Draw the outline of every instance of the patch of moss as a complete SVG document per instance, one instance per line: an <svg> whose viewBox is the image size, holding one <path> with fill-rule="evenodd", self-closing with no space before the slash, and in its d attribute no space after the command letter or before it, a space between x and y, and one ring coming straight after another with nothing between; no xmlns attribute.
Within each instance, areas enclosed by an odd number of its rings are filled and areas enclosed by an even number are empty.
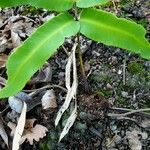
<svg viewBox="0 0 150 150"><path fill-rule="evenodd" d="M120 95L117 99L117 103L120 105L126 105L128 101L127 100L127 99L121 96Z"/></svg>
<svg viewBox="0 0 150 150"><path fill-rule="evenodd" d="M103 92L100 91L96 91L96 94L99 96L103 96L104 97L105 96Z"/></svg>
<svg viewBox="0 0 150 150"><path fill-rule="evenodd" d="M131 3L132 3L136 0L121 0L120 3L120 5L125 5Z"/></svg>
<svg viewBox="0 0 150 150"><path fill-rule="evenodd" d="M95 60L94 59L90 59L89 64L92 65L94 64Z"/></svg>
<svg viewBox="0 0 150 150"><path fill-rule="evenodd" d="M113 95L113 91L108 90L104 89L100 89L99 91L98 89L96 93L100 96L109 97L111 97Z"/></svg>
<svg viewBox="0 0 150 150"><path fill-rule="evenodd" d="M90 76L90 80L92 80L92 81L97 83L98 82L110 82L111 81L111 77L103 73L98 73L100 74L94 74Z"/></svg>
<svg viewBox="0 0 150 150"><path fill-rule="evenodd" d="M137 74L136 75L138 74L143 76L145 74L145 70L142 64L136 62L133 62L129 63L127 68L129 72L133 75Z"/></svg>
<svg viewBox="0 0 150 150"><path fill-rule="evenodd" d="M31 6L27 7L26 7L22 13L22 15L29 15L27 14L35 15L40 13L40 10L35 7Z"/></svg>

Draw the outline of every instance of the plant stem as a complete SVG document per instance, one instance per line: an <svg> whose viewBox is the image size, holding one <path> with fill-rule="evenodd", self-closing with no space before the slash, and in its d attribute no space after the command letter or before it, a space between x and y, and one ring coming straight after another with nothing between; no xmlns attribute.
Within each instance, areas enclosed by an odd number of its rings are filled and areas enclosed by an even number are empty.
<svg viewBox="0 0 150 150"><path fill-rule="evenodd" d="M83 81L84 86L83 84L84 90L85 92L89 93L90 90L88 89L90 89L89 86L86 75L84 66L83 59L80 47L80 38L79 40L80 36L80 33L78 33L77 36L77 42L78 40L77 44L78 42L77 50L80 64L80 68L81 74Z"/></svg>
<svg viewBox="0 0 150 150"><path fill-rule="evenodd" d="M80 47L80 33L78 33L76 39L77 37L77 45L78 43L77 47L77 51L79 59L80 67L81 75L83 80L83 84L85 85L83 85L84 89L85 92L89 93L90 90L88 89L90 89L88 84L86 75L83 61L82 53ZM74 8L75 18L77 20L79 20L79 14L78 9L75 4Z"/></svg>

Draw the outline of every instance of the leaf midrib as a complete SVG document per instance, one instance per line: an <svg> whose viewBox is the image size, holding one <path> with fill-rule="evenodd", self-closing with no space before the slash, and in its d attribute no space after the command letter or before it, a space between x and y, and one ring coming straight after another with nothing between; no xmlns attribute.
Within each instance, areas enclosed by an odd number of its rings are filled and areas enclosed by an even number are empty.
<svg viewBox="0 0 150 150"><path fill-rule="evenodd" d="M64 28L70 23L73 21L71 20L69 21L62 26L60 26L62 27L56 30L58 31L53 32L51 35L46 38L45 39L42 43L39 44L41 45L39 45L33 50L32 51L29 56L29 57L26 58L23 64L19 66L19 68L14 75L14 76L11 80L12 84L16 78L18 73L21 72L22 68L23 70L23 67L30 59L38 50L41 46L45 44L48 40L59 32Z"/></svg>
<svg viewBox="0 0 150 150"><path fill-rule="evenodd" d="M98 21L86 19L84 18L85 19L81 18L81 21L90 23L94 25L97 24L95 25L100 26L106 30L110 30L118 32L121 34L124 34L131 37L139 43L145 47L145 43L144 45L143 42L140 42L142 41L136 38L134 38L136 37L131 34L128 33L130 32L126 32L117 28L112 28L112 27L107 25L106 27L106 24L97 22Z"/></svg>

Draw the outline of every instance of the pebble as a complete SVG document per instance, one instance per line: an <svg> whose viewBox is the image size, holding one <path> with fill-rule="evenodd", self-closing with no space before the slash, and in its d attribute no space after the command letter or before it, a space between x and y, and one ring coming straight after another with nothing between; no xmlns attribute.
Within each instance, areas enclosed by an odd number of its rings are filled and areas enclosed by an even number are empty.
<svg viewBox="0 0 150 150"><path fill-rule="evenodd" d="M75 126L74 127L79 130L83 131L87 129L87 127L86 123L76 122Z"/></svg>
<svg viewBox="0 0 150 150"><path fill-rule="evenodd" d="M122 97L127 98L128 96L128 92L123 91L121 92L122 96Z"/></svg>
<svg viewBox="0 0 150 150"><path fill-rule="evenodd" d="M144 64L145 67L150 67L150 61L146 61Z"/></svg>
<svg viewBox="0 0 150 150"><path fill-rule="evenodd" d="M118 73L119 76L122 72L122 70L118 70L117 74Z"/></svg>
<svg viewBox="0 0 150 150"><path fill-rule="evenodd" d="M111 86L108 82L106 86L108 90L109 89L113 89L112 84Z"/></svg>

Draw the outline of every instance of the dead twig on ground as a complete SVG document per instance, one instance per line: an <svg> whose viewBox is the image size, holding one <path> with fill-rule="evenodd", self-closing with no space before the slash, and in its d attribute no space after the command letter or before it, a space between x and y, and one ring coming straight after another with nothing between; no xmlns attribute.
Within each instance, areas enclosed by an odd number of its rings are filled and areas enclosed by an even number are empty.
<svg viewBox="0 0 150 150"><path fill-rule="evenodd" d="M145 113L145 112L150 111L150 108L142 109L135 110L123 108L117 108L113 107L112 110L127 111L129 112L117 114L109 113L108 112L107 116L112 117L125 117L129 115L136 114L137 116L137 114L145 117L150 118L150 114L149 113Z"/></svg>

